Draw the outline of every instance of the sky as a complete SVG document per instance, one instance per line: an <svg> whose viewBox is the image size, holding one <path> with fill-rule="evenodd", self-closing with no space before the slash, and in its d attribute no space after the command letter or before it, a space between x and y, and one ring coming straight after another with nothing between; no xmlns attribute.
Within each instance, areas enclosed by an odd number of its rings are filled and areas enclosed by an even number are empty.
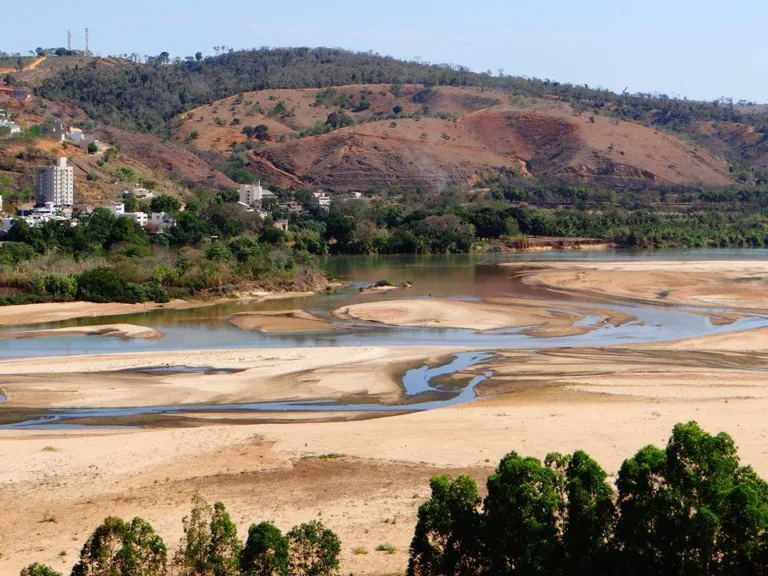
<svg viewBox="0 0 768 576"><path fill-rule="evenodd" d="M0 0L0 51L25 53L37 47L65 46L67 29L73 32L73 48L84 47L84 28L89 27L92 52L103 56L127 53L154 55L167 50L173 56L214 53L213 47L223 45L237 49L294 46L330 46L439 63L461 64L473 70L541 78L631 92L650 92L706 100L724 97L768 103L768 75L763 73L768 55L768 44L765 40L768 4L765 0L632 0L530 0L523 2L512 0L432 0L410 1L272 0L136 0L113 3L90 0Z"/></svg>

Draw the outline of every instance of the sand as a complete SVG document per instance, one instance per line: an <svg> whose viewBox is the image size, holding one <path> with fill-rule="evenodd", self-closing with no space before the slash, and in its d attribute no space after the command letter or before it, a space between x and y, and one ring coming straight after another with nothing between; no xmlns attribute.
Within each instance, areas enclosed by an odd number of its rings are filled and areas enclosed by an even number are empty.
<svg viewBox="0 0 768 576"><path fill-rule="evenodd" d="M357 304L343 307L335 311L336 315L342 318L406 327L435 327L477 330L490 330L536 326L546 321L558 321L563 324L572 324L567 318L547 310L530 307L444 299L407 299Z"/></svg>
<svg viewBox="0 0 768 576"><path fill-rule="evenodd" d="M154 329L131 324L109 324L107 325L95 325L54 329L15 331L17 332L0 332L0 339L15 339L82 336L89 336L134 338L148 340L162 339L162 333Z"/></svg>
<svg viewBox="0 0 768 576"><path fill-rule="evenodd" d="M216 404L286 400L328 400L357 399L369 402L393 403L402 397L402 389L398 376L407 368L421 365L425 359L434 362L450 353L445 348L366 347L292 349L204 350L177 352L68 356L0 361L0 389L7 397L4 408L65 407L112 407L184 404ZM172 366L213 368L232 371L228 373L173 373L149 376L140 369Z"/></svg>
<svg viewBox="0 0 768 576"><path fill-rule="evenodd" d="M91 530L109 514L149 519L173 552L181 533L181 521L194 494L226 502L243 538L249 523L273 519L284 531L299 522L319 519L338 533L343 543L341 572L362 575L404 573L418 505L429 495L428 477L444 472L470 474L482 483L499 459L511 450L541 458L551 451L585 450L613 475L624 460L649 443L664 445L674 423L695 420L710 432L726 431L734 437L743 462L768 477L768 328L730 334L628 347L501 351L489 364L495 375L476 388L481 397L472 403L425 412L370 418L294 414L253 425L246 414L198 415L197 427L46 431L0 430L0 575L17 574L22 565L41 560L66 573ZM0 387L10 395L3 408L34 406L109 406L281 399L354 398L392 402L400 396L399 374L408 367L448 356L451 348L359 347L351 348L195 351L11 360L0 362ZM743 309L761 305L762 263L709 262L701 263L590 263L556 263L553 270L527 271L525 280L576 295L655 301L659 292L670 290L663 300L688 303L728 297ZM408 326L457 327L480 330L550 324L566 327L587 312L577 307L564 319L534 302L409 300L354 305L336 312L343 317ZM139 369L161 365L200 366L233 371L214 374L175 374L148 376ZM394 555L374 552L382 542L396 546ZM480 365L466 371L467 376L489 369ZM366 547L368 555L353 555L354 547ZM318 458L329 453L343 456L335 459ZM612 317L611 324L629 319Z"/></svg>
<svg viewBox="0 0 768 576"><path fill-rule="evenodd" d="M146 517L173 548L181 534L181 519L195 493L227 502L242 536L250 523L272 518L284 530L298 522L318 518L338 532L344 545L342 570L359 574L399 573L404 570L417 507L428 495L428 477L443 472L472 474L481 481L508 450L541 457L550 451L586 450L613 475L624 459L648 443L664 444L674 423L694 419L713 433L724 429L735 437L743 460L768 476L768 458L763 447L768 436L768 372L745 368L768 366L768 356L717 349L718 340L711 340L708 351L627 349L600 349L503 352L492 364L496 375L479 389L484 397L472 403L444 409L369 420L250 425L217 424L196 428L148 429L129 431L0 431L0 502L15 502L0 518L0 572L10 575L32 560L45 561L60 569L69 569L86 535L108 514ZM74 375L78 370L149 366L164 362L245 368L289 374L293 388L311 389L322 372L335 387L340 374L346 373L351 389L402 362L446 355L444 349L355 348L295 351L247 351L120 355L101 357L15 361L0 363L3 374L26 371L29 381L36 371ZM236 373L211 384L222 394L240 394ZM392 555L375 553L375 546L390 541L398 550ZM167 382L142 393L151 396L175 385ZM742 333L745 341L766 336L764 330ZM366 547L371 553L359 557L350 552L356 546ZM345 457L329 460L315 458L332 452ZM29 546L28 534L36 534L34 547ZM57 523L40 522L55 515ZM295 374L306 374L306 380L296 380Z"/></svg>
<svg viewBox="0 0 768 576"><path fill-rule="evenodd" d="M264 333L323 332L337 330L336 326L331 323L303 310L291 310L289 311L273 311L240 313L233 316L229 321L233 325L241 329L249 331L256 331Z"/></svg>
<svg viewBox="0 0 768 576"><path fill-rule="evenodd" d="M654 302L660 304L677 304L754 310L768 308L768 261L680 261L645 260L641 261L597 262L547 262L525 263L526 268L539 268L524 273L525 284L544 286L560 291L592 298L601 297L617 297ZM501 266L520 267L520 263L505 263Z"/></svg>

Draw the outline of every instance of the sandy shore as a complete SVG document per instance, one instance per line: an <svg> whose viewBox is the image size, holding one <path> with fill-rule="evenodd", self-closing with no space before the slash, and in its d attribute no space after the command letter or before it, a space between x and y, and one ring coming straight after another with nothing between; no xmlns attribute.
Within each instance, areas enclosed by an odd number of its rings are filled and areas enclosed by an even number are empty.
<svg viewBox="0 0 768 576"><path fill-rule="evenodd" d="M343 347L339 348L254 349L230 351L210 350L81 356L64 356L0 361L0 388L7 397L2 409L45 407L111 407L186 404L206 404L354 398L372 402L393 402L401 398L402 390L399 377L406 368L418 365L425 359L434 362L450 353L449 349L440 348L368 347ZM147 374L146 369L173 366L218 369L219 373L187 373Z"/></svg>
<svg viewBox="0 0 768 576"><path fill-rule="evenodd" d="M592 297L617 297L651 301L664 304L679 304L695 306L715 306L752 310L768 308L768 261L680 261L644 260L640 261L592 262L525 262L526 268L540 268L525 272L524 282L531 285L545 286L557 290ZM520 263L505 263L501 266L520 267Z"/></svg>
<svg viewBox="0 0 768 576"><path fill-rule="evenodd" d="M338 533L343 543L342 573L373 575L404 573L418 505L429 495L428 477L444 472L470 474L482 483L500 458L511 450L541 458L551 451L585 450L613 475L624 460L649 443L664 445L674 423L695 420L710 432L726 431L735 438L742 461L768 477L768 328L673 342L594 348L501 351L486 365L466 370L465 377L491 368L493 376L478 386L477 401L443 409L378 418L293 414L253 424L246 413L196 416L207 425L129 430L0 431L0 576L11 575L30 562L39 560L67 573L88 533L109 514L149 519L173 552L181 534L181 521L194 494L227 503L243 539L249 523L269 519L285 530L297 523L319 518ZM401 395L399 376L407 368L447 357L451 348L364 347L196 351L24 359L0 361L0 388L9 395L0 411L39 406L75 407L210 403L319 398L393 401ZM763 277L768 275L768 264L753 262L557 262L527 273L524 280L573 295L690 304L735 302L741 310L764 307ZM563 316L541 301L494 298L481 302L409 299L354 305L336 311L343 318L407 326L452 327L485 330L532 326L555 331L573 328L573 321L595 313L601 322L620 324L631 319L605 310L575 307ZM141 370L160 366L186 366L216 369L213 373L151 374ZM393 555L374 552L384 542L397 547ZM354 555L355 547L365 547L369 554Z"/></svg>
<svg viewBox="0 0 768 576"><path fill-rule="evenodd" d="M0 333L0 339L17 339L36 338L84 336L134 338L148 340L162 339L163 334L155 329L131 324L109 324L107 325L95 325L66 328L9 332Z"/></svg>
<svg viewBox="0 0 768 576"><path fill-rule="evenodd" d="M129 431L0 431L0 503L9 503L0 519L0 573L13 574L31 560L46 561L58 569L68 570L87 535L108 514L146 517L173 548L181 534L181 522L193 494L226 501L243 537L248 524L271 518L282 528L320 517L343 541L343 573L364 574L402 573L418 507L428 493L428 477L445 471L472 474L481 481L508 450L543 457L547 452L585 449L613 474L624 459L648 443L663 444L675 422L696 420L711 432L726 430L735 437L742 458L763 475L768 475L765 441L768 436L768 370L768 354L734 352L732 338L712 337L672 351L649 348L577 349L502 352L492 363L495 376L479 387L482 399L456 407L371 420L250 425L212 425L196 428L148 429ZM27 387L41 378L66 379L87 370L98 371L158 365L158 361L246 370L216 378L187 375L180 379L161 377L156 385L136 385L144 396L170 399L172 388L203 390L203 395L273 394L272 386L284 385L283 392L304 396L312 392L392 391L394 366L446 355L445 349L359 348L120 355L1 362L2 381L24 373ZM84 385L80 398L104 404L112 393L112 382L98 393ZM761 348L768 330L740 333L745 349ZM398 550L391 555L373 551L380 543L392 543ZM330 461L315 458L330 453L344 456ZM361 545L370 554L358 556L350 551ZM273 385L258 389L267 374ZM56 524L41 521L56 516Z"/></svg>
<svg viewBox="0 0 768 576"><path fill-rule="evenodd" d="M233 301L232 299L215 299L217 300L193 301L175 300L168 303L155 303L151 302L135 304L79 302L44 303L9 306L0 306L0 327L5 326L55 322L79 318L99 317L132 314L164 309L179 310L205 307ZM240 295L239 299L249 301L265 301L286 299L303 298L313 296L315 292L285 292L281 293L259 292L253 292Z"/></svg>
<svg viewBox="0 0 768 576"><path fill-rule="evenodd" d="M317 317L304 310L291 310L287 311L246 312L234 315L228 322L241 329L249 331L257 331L263 333L285 333L330 331L338 329L332 323Z"/></svg>

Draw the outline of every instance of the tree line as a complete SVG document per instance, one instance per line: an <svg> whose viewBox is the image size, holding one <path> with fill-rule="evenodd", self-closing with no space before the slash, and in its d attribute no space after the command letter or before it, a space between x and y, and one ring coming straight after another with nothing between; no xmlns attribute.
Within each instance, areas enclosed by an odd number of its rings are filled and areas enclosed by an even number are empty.
<svg viewBox="0 0 768 576"><path fill-rule="evenodd" d="M170 558L165 543L149 523L137 516L129 521L116 517L108 517L93 532L82 547L78 561L70 572L70 576L164 576L170 573L180 576L329 576L337 572L341 545L337 535L317 520L298 525L284 535L271 521L250 525L245 543L238 538L236 526L223 503L209 504L200 497L195 497L191 512L183 520L183 537L174 555ZM33 563L22 569L19 576L62 576L59 572L43 564Z"/></svg>
<svg viewBox="0 0 768 576"><path fill-rule="evenodd" d="M675 426L665 450L649 445L624 462L613 486L604 470L582 450L569 455L551 453L542 461L510 452L487 479L487 496L481 500L475 480L466 476L432 478L430 499L420 507L408 565L408 576L526 576L543 575L616 576L756 575L768 573L768 484L749 466L741 466L732 437L723 433L712 436L692 422Z"/></svg>

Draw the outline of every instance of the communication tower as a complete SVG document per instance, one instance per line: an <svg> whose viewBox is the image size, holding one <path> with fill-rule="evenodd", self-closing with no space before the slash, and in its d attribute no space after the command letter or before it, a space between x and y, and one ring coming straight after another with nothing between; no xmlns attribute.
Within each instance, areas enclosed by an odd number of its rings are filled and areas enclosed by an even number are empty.
<svg viewBox="0 0 768 576"><path fill-rule="evenodd" d="M67 47L68 51L71 51L72 49L72 35L71 30L68 30L67 33Z"/></svg>
<svg viewBox="0 0 768 576"><path fill-rule="evenodd" d="M85 28L85 52L86 56L90 56L90 50L89 45L90 37L89 28Z"/></svg>

